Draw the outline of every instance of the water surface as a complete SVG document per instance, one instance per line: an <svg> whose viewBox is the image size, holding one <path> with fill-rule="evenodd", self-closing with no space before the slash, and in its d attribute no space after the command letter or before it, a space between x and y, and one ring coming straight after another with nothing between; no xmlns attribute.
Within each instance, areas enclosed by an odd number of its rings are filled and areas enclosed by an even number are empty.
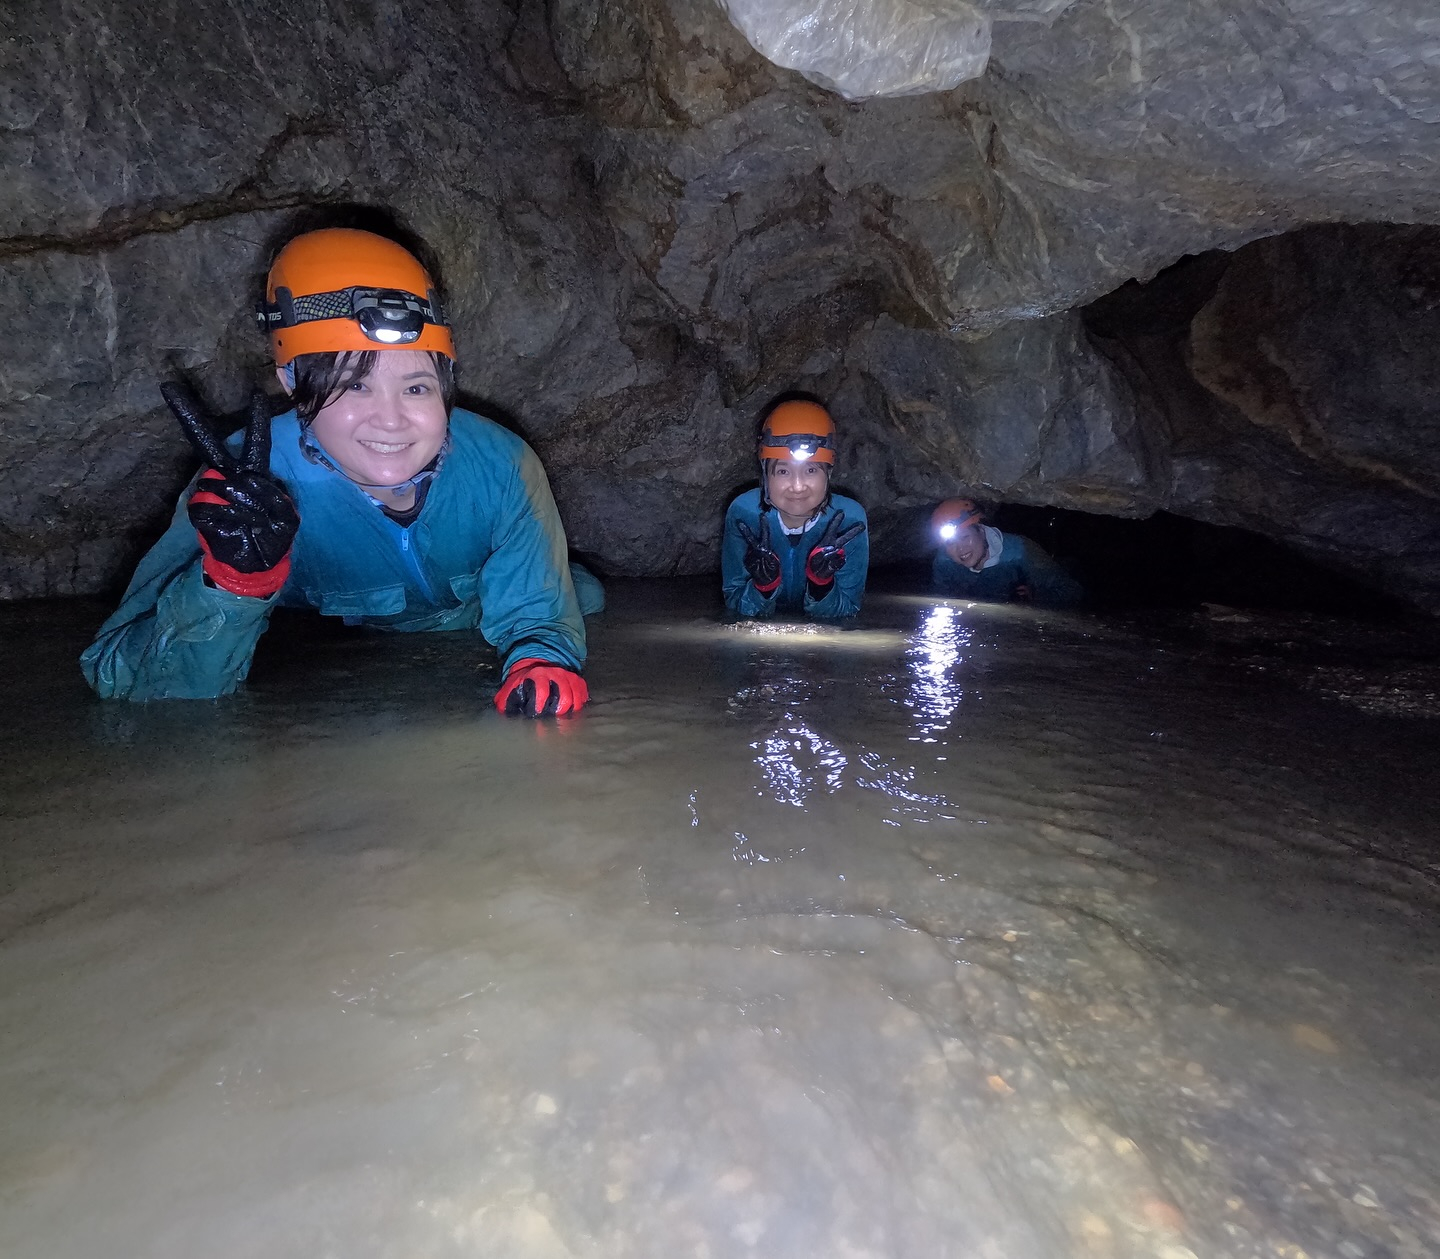
<svg viewBox="0 0 1440 1259"><path fill-rule="evenodd" d="M386 636L277 625L243 695L219 703L101 704L85 692L73 660L103 611L80 603L0 610L8 726L0 735L0 1253L8 1257L730 1257L981 1259L1432 1256L1440 1252L1440 866L1434 667L1423 651L1312 622L1298 627L1218 613L1197 630L888 595L873 600L860 629L720 624L708 585L620 583L592 633L591 707L573 722L510 722L493 714L494 655L467 636Z"/></svg>

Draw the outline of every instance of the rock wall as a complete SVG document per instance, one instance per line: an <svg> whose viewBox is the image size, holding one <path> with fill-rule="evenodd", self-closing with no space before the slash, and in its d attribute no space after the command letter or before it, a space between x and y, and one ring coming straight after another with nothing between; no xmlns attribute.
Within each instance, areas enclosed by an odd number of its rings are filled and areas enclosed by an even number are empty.
<svg viewBox="0 0 1440 1259"><path fill-rule="evenodd" d="M1440 610L1440 344L1440 228L1320 225L1254 243L1232 254L1210 254L1186 260L1147 285L1131 284L1091 305L1083 314L1092 341L1132 385L1153 431L1162 434L1167 509L1214 523L1238 525L1279 538L1313 558L1435 611Z"/></svg>
<svg viewBox="0 0 1440 1259"><path fill-rule="evenodd" d="M714 568L723 503L752 473L752 430L766 400L797 386L831 397L842 431L842 479L874 508L876 553L903 554L922 505L954 490L1124 514L1169 509L1264 531L1440 608L1440 577L1433 562L1436 410L1425 398L1429 228L1359 229L1372 264L1348 269L1352 243L1305 232L1228 269L1164 337L1085 305L1188 254L1240 246L1312 222L1440 223L1440 20L1427 3L1076 0L1049 23L995 21L986 75L949 93L850 103L759 57L711 0L403 5L396 0L149 6L130 0L40 0L13 17L0 60L0 312L12 333L0 374L0 596L78 593L112 587L167 516L191 461L154 388L167 372L186 371L223 407L237 408L266 363L249 315L269 251L303 216L379 206L430 244L449 288L467 395L513 422L546 458L574 545L613 573L694 572ZM1394 401L1376 408L1359 367L1384 360ZM1172 274L1131 305L1174 303Z"/></svg>

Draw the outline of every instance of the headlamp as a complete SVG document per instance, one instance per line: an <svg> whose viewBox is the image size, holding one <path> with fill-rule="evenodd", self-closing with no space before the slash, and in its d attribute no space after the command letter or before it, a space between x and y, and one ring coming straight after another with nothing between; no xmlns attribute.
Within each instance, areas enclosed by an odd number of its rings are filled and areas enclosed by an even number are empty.
<svg viewBox="0 0 1440 1259"><path fill-rule="evenodd" d="M940 526L938 533L940 538L944 541L950 541L954 539L958 532L958 526L951 521Z"/></svg>
<svg viewBox="0 0 1440 1259"><path fill-rule="evenodd" d="M359 287L296 297L285 287L275 289L275 303L261 301L257 307L257 320L265 333L319 320L353 319L367 339L383 346L401 346L418 341L426 324L443 325L443 319L433 290L424 299L403 290Z"/></svg>
<svg viewBox="0 0 1440 1259"><path fill-rule="evenodd" d="M767 431L762 434L761 446L765 448L784 448L790 458L797 461L807 461L815 457L820 450L834 450L834 440L831 435L803 434L787 434L776 436Z"/></svg>
<svg viewBox="0 0 1440 1259"><path fill-rule="evenodd" d="M352 315L368 339L387 345L398 345L410 343L418 339L424 327L426 309L419 299L400 290L350 289Z"/></svg>

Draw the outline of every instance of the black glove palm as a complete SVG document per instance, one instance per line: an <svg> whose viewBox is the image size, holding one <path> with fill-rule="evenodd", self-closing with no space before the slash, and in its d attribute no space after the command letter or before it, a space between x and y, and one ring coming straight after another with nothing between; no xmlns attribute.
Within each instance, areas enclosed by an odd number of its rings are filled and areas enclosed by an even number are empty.
<svg viewBox="0 0 1440 1259"><path fill-rule="evenodd" d="M268 595L279 589L288 573L288 556L300 522L295 506L279 482L269 474L270 418L265 398L257 392L253 397L244 443L238 460L216 436L211 423L187 389L176 382L161 384L162 394L191 443L207 465L186 510L205 550L205 572L215 584L239 594Z"/></svg>
<svg viewBox="0 0 1440 1259"><path fill-rule="evenodd" d="M771 546L768 512L760 516L760 531L758 536L742 521L736 521L736 528L747 545L743 561L746 570L760 593L768 594L781 584L781 560Z"/></svg>

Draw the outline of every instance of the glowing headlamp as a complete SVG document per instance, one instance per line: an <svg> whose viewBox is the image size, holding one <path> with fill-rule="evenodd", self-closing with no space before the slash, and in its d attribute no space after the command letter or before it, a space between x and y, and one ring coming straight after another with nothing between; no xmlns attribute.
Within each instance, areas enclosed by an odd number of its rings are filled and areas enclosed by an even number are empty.
<svg viewBox="0 0 1440 1259"><path fill-rule="evenodd" d="M406 344L418 340L425 323L426 306L418 298L399 290L351 289L352 316L360 326L367 338L388 345Z"/></svg>
<svg viewBox="0 0 1440 1259"><path fill-rule="evenodd" d="M957 535L959 530L957 525L951 521L940 526L938 532L939 537L944 541L952 541Z"/></svg>
<svg viewBox="0 0 1440 1259"><path fill-rule="evenodd" d="M801 462L809 461L817 456L821 450L834 450L834 440L831 435L797 434L774 435L768 432L762 433L761 444L763 450L784 449L788 458Z"/></svg>

